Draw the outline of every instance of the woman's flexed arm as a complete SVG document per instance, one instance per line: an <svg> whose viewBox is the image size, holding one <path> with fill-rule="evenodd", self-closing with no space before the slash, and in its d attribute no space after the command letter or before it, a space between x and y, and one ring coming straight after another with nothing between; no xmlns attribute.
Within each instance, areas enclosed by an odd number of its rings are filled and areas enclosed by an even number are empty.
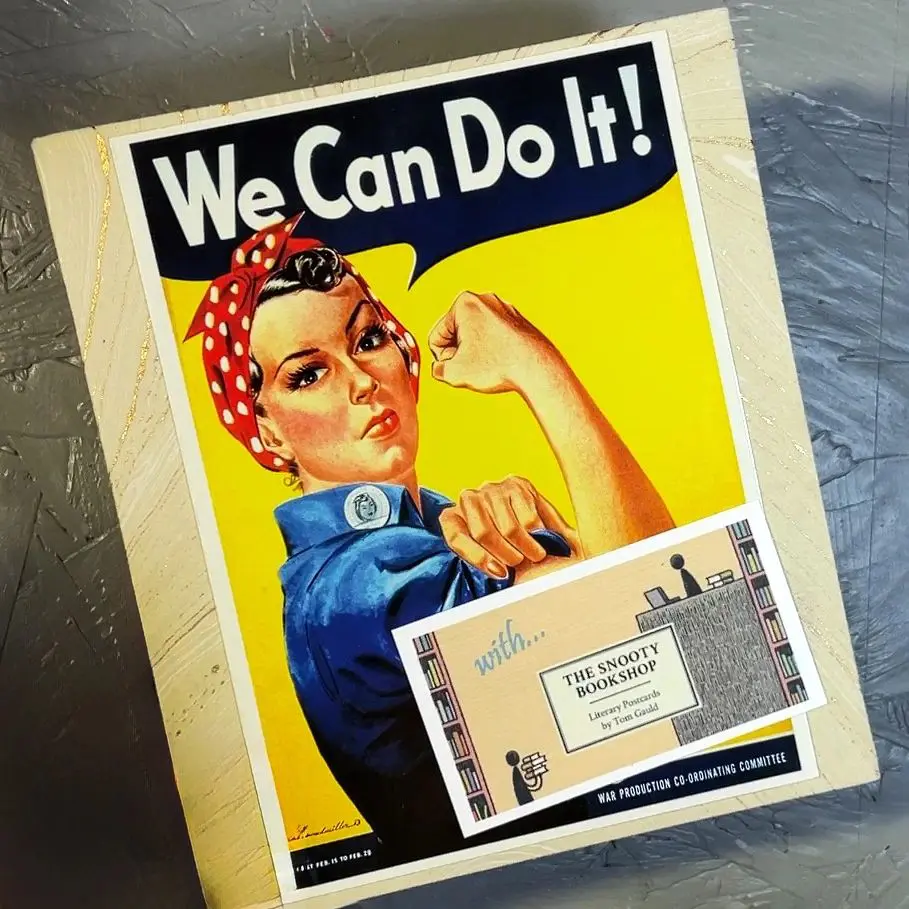
<svg viewBox="0 0 909 909"><path fill-rule="evenodd" d="M514 307L494 295L462 293L430 333L429 344L435 359L432 369L436 380L484 393L516 392L527 402L557 458L571 498L585 555L596 555L672 528L673 522L664 503L627 447L554 345Z"/></svg>

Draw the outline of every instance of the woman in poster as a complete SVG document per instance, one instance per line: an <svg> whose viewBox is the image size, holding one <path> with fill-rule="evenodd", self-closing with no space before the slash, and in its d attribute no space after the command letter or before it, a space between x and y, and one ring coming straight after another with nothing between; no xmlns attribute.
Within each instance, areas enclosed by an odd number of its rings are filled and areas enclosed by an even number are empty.
<svg viewBox="0 0 909 909"><path fill-rule="evenodd" d="M203 334L203 363L221 423L264 468L289 474L299 493L275 511L288 553L280 573L284 594L284 631L289 669L302 710L327 766L379 838L387 864L408 861L476 843L463 841L392 637L393 628L470 601L571 561L607 551L669 529L673 523L658 493L558 350L512 306L492 294L461 294L429 334L433 378L452 386L486 394L517 393L532 412L560 464L578 524L572 529L527 479L512 478L463 493L457 504L419 485L416 473L420 357L416 342L341 254L315 240L295 236L299 217L256 233L235 251L231 271L212 281L186 337ZM483 443L483 428L452 423L452 445L469 447ZM536 267L564 267L563 252ZM536 827L553 819L537 816ZM515 832L501 827L496 838Z"/></svg>

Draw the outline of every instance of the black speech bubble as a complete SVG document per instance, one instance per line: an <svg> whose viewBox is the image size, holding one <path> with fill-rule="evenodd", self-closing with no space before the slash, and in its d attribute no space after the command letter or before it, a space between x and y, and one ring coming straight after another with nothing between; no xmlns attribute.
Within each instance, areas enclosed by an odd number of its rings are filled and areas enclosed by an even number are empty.
<svg viewBox="0 0 909 909"><path fill-rule="evenodd" d="M219 146L234 145L236 189L254 177L266 177L279 187L286 203L280 210L285 218L306 209L296 183L293 161L297 139L311 126L326 125L341 131L336 147L320 147L313 155L313 179L323 196L333 198L345 192L345 176L349 162L360 156L386 155L399 150L421 145L433 156L440 197L426 200L420 179L415 181L415 202L403 204L393 178L394 206L367 213L355 209L341 219L327 219L307 210L297 233L318 237L346 254L396 243L408 243L416 252L412 282L436 263L462 249L506 235L615 210L638 201L664 185L677 170L652 44L645 43L301 111L136 142L131 149L160 273L168 278L206 280L229 269L231 250L254 231L237 218L237 235L220 240L207 213L205 217L205 243L189 247L153 164L155 158L168 157L180 184L185 188L187 154L198 149L213 176L217 178ZM491 187L463 193L457 179L443 104L463 97L478 98L494 110L506 137L523 124L537 124L551 137L555 152L553 167L544 175L531 180L506 167L500 179ZM602 95L618 117L612 131L617 161L603 164L596 135L589 132L595 164L580 168L568 116L563 79L575 78L588 110L591 96ZM640 130L636 128L619 72L621 67L635 67L640 97ZM475 120L465 121L475 161L484 160L485 136ZM525 154L533 160L535 149L527 144Z"/></svg>

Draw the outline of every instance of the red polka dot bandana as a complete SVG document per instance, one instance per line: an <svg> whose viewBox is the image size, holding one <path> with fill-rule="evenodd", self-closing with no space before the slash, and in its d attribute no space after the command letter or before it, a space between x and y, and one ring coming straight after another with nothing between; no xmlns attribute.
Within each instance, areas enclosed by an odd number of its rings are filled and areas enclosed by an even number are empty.
<svg viewBox="0 0 909 909"><path fill-rule="evenodd" d="M289 471L290 465L266 450L260 438L250 386L249 342L252 322L261 290L268 277L294 254L326 245L316 239L294 237L293 233L302 214L255 233L233 252L231 271L211 281L187 332L185 341L201 334L203 363L213 401L223 425L253 456L260 465L274 471ZM346 259L340 257L343 271L355 278L400 351L410 374L415 396L418 392L419 352L413 337L376 297L366 282Z"/></svg>

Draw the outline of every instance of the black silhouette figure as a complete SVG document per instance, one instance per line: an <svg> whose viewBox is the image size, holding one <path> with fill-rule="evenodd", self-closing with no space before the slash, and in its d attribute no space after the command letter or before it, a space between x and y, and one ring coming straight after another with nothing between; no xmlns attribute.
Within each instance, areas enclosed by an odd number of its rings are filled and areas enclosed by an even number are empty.
<svg viewBox="0 0 909 909"><path fill-rule="evenodd" d="M702 588L691 573L684 567L685 561L681 554L674 554L670 559L670 566L680 572L685 592L686 597L690 597L702 593Z"/></svg>
<svg viewBox="0 0 909 909"><path fill-rule="evenodd" d="M524 805L532 803L534 799L532 793L539 790L542 786L543 782L542 776L536 777L533 784L528 784L523 775L518 765L520 761L520 757L517 751L511 750L506 753L505 758L507 764L513 768L513 787L518 805Z"/></svg>

